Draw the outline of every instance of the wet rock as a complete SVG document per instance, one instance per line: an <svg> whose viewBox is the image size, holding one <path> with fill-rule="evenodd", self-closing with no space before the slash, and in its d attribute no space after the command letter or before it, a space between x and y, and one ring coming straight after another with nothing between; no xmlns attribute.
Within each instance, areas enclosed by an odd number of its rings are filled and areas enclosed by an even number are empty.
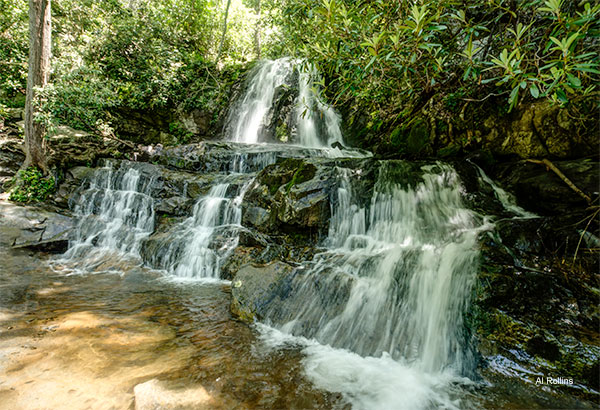
<svg viewBox="0 0 600 410"><path fill-rule="evenodd" d="M587 206L584 200L553 172L543 165L525 162L503 164L498 167L497 177L507 189L515 194L520 205L526 208L545 215L562 215L572 213L575 207ZM557 161L553 164L580 189L594 200L600 193L600 162L592 160L575 160L571 161Z"/></svg>
<svg viewBox="0 0 600 410"><path fill-rule="evenodd" d="M600 310L597 303L599 278L594 272L598 272L598 259L582 250L575 260L573 253L580 236L575 227L583 216L574 209L575 214L531 219L506 219L496 222L496 231L485 234L482 240L482 265L475 290L474 311L475 316L474 327L479 340L480 350L486 360L493 360L497 354L507 357L519 367L535 374L564 375L573 378L577 384L598 390L597 378L593 378L593 370L600 360L600 341L596 336L590 337L600 326ZM574 394L590 399L582 390L574 390Z"/></svg>
<svg viewBox="0 0 600 410"><path fill-rule="evenodd" d="M64 179L60 182L57 190L52 197L52 202L59 207L67 209L69 206L69 202L72 194L80 188L82 184L92 176L95 170L89 167L79 166L80 167L75 167L68 170L64 173Z"/></svg>
<svg viewBox="0 0 600 410"><path fill-rule="evenodd" d="M211 113L198 109L194 109L189 112L184 112L180 114L179 119L186 131L192 134L197 135L205 135L209 133L210 127L211 117Z"/></svg>
<svg viewBox="0 0 600 410"><path fill-rule="evenodd" d="M232 313L242 320L248 322L252 322L256 319L260 320L267 305L271 303L273 299L280 297L278 291L282 281L291 274L293 270L292 266L283 262L274 262L263 266L257 265L246 265L238 270L232 282L232 296L231 309Z"/></svg>
<svg viewBox="0 0 600 410"><path fill-rule="evenodd" d="M204 141L199 143L166 147L155 147L146 149L151 161L173 169L200 172L248 172L259 171L268 165L276 162L280 159L292 157L308 157L312 155L318 156L323 154L318 150L280 144L262 145L252 145L222 141Z"/></svg>
<svg viewBox="0 0 600 410"><path fill-rule="evenodd" d="M251 226L262 232L272 232L283 225L296 227L301 230L313 228L317 230L325 228L328 224L330 210L329 197L336 183L333 166L316 163L300 159L289 159L267 167L257 176L255 183L247 192L243 206L243 224Z"/></svg>
<svg viewBox="0 0 600 410"><path fill-rule="evenodd" d="M61 252L66 250L74 228L75 223L71 217L62 210L45 204L34 206L22 206L0 200L0 244L16 247L28 247L45 250Z"/></svg>
<svg viewBox="0 0 600 410"><path fill-rule="evenodd" d="M135 406L135 410L177 410L194 409L198 410L209 409L213 409L215 405L214 401L210 394L201 386L175 389L170 387L168 383L154 379L134 386Z"/></svg>
<svg viewBox="0 0 600 410"><path fill-rule="evenodd" d="M22 139L14 138L0 138L0 193L4 190L3 186L13 178L20 168L25 158L25 156L22 150Z"/></svg>
<svg viewBox="0 0 600 410"><path fill-rule="evenodd" d="M190 213L189 209L193 206L194 201L189 198L180 196L175 196L164 199L159 199L156 204L155 211L165 214L176 216L182 216L186 215Z"/></svg>
<svg viewBox="0 0 600 410"><path fill-rule="evenodd" d="M290 79L286 81L286 85L283 85L276 88L273 98L273 109L269 110L264 121L265 127L259 131L259 141L271 141L275 142L282 141L286 142L291 140L290 129L291 131L294 121L294 115L296 107L296 99L298 95L298 73L295 69L290 75Z"/></svg>

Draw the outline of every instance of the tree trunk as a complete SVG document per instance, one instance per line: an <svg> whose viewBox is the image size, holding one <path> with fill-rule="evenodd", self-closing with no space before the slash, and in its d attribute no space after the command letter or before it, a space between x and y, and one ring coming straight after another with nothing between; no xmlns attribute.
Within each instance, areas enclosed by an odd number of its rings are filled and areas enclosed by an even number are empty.
<svg viewBox="0 0 600 410"><path fill-rule="evenodd" d="M29 63L27 85L25 113L25 144L26 158L22 168L33 166L47 173L48 169L46 160L44 138L46 130L43 124L35 121L35 117L38 110L34 103L35 93L35 88L44 88L48 82L50 70L51 40L51 0L29 0L29 24L30 34Z"/></svg>
<svg viewBox="0 0 600 410"><path fill-rule="evenodd" d="M227 24L229 8L230 8L231 0L227 0L226 8L225 12L222 35L219 46L218 51L217 57L215 62L218 63L220 59L223 49L226 34L227 28Z"/></svg>
<svg viewBox="0 0 600 410"><path fill-rule="evenodd" d="M255 51L257 59L260 59L261 55L261 34L260 30L261 26L261 0L257 0L256 12L257 14L257 19L254 36L254 40Z"/></svg>

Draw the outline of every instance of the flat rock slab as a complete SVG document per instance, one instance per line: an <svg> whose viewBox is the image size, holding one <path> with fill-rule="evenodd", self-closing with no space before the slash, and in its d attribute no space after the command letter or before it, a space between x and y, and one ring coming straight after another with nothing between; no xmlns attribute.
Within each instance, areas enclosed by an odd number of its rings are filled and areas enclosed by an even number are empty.
<svg viewBox="0 0 600 410"><path fill-rule="evenodd" d="M167 383L160 381L155 378L144 383L139 384L134 387L135 405L135 410L175 410L194 409L198 410L209 409L213 409L215 404L207 391L201 386L182 389L173 389L168 387Z"/></svg>
<svg viewBox="0 0 600 410"><path fill-rule="evenodd" d="M66 248L75 226L73 219L63 211L47 205L39 206L20 205L3 200L0 203L0 244L7 246L22 247L61 248Z"/></svg>

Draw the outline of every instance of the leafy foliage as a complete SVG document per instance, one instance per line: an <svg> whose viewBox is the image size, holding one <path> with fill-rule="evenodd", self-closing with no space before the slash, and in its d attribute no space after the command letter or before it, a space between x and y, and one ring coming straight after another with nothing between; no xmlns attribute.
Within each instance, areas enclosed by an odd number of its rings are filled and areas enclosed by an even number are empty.
<svg viewBox="0 0 600 410"><path fill-rule="evenodd" d="M44 177L41 171L33 166L24 170L19 171L17 181L18 181L9 198L12 201L25 203L34 202L38 202L46 200L48 196L54 192L56 184L54 178L50 177Z"/></svg>
<svg viewBox="0 0 600 410"><path fill-rule="evenodd" d="M296 0L287 2L283 13L289 23L284 29L290 51L315 61L327 75L329 95L338 103L351 103L367 108L376 122L375 117L405 118L418 109L435 94L442 92L464 98L472 96L506 95L509 112L523 98L547 98L562 104L583 95L588 95L595 89L600 72L598 55L596 50L600 26L600 3L585 0L577 4L560 0L491 0L487 2L474 1L430 0L405 2L330 0Z"/></svg>
<svg viewBox="0 0 600 410"><path fill-rule="evenodd" d="M95 131L97 123L111 123L111 112L122 107L137 110L151 110L167 108L196 108L212 111L220 109L229 96L228 85L237 78L243 65L255 57L254 33L259 22L254 1L233 0L227 23L228 28L221 61L215 61L223 23L224 3L216 0L154 0L148 1L110 0L55 0L53 4L53 52L51 85L39 96L45 118L38 119L45 122L60 121L78 128ZM27 3L0 0L0 7L4 10L0 18L0 103L9 106L14 103L14 96L24 92L26 84L28 43L28 14ZM268 2L262 12L265 22L260 25L265 31L263 44L268 45L269 10Z"/></svg>
<svg viewBox="0 0 600 410"><path fill-rule="evenodd" d="M27 2L17 2L10 0L0 0L0 33L0 102L9 105L14 101L13 97L18 93L24 94L27 76L28 46L28 9ZM19 103L24 103L24 99L20 99Z"/></svg>

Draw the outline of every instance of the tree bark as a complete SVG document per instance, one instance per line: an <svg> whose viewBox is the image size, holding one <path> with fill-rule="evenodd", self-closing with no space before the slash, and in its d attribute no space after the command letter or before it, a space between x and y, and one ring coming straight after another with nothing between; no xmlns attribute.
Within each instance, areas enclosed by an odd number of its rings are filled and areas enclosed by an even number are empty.
<svg viewBox="0 0 600 410"><path fill-rule="evenodd" d="M260 59L261 55L261 30L260 32L261 24L261 0L257 0L256 12L257 14L257 20L255 29L254 38L255 51L257 59Z"/></svg>
<svg viewBox="0 0 600 410"><path fill-rule="evenodd" d="M219 46L218 51L217 57L215 62L218 63L220 59L223 49L226 34L227 28L228 14L231 2L231 0L227 0L224 19L222 34Z"/></svg>
<svg viewBox="0 0 600 410"><path fill-rule="evenodd" d="M44 88L48 82L50 70L51 40L51 0L29 0L29 21L30 39L28 76L27 83L25 114L25 144L26 158L22 168L33 166L39 168L45 174L48 170L45 151L44 137L46 131L44 125L34 120L38 109L34 104L35 94L35 88Z"/></svg>

